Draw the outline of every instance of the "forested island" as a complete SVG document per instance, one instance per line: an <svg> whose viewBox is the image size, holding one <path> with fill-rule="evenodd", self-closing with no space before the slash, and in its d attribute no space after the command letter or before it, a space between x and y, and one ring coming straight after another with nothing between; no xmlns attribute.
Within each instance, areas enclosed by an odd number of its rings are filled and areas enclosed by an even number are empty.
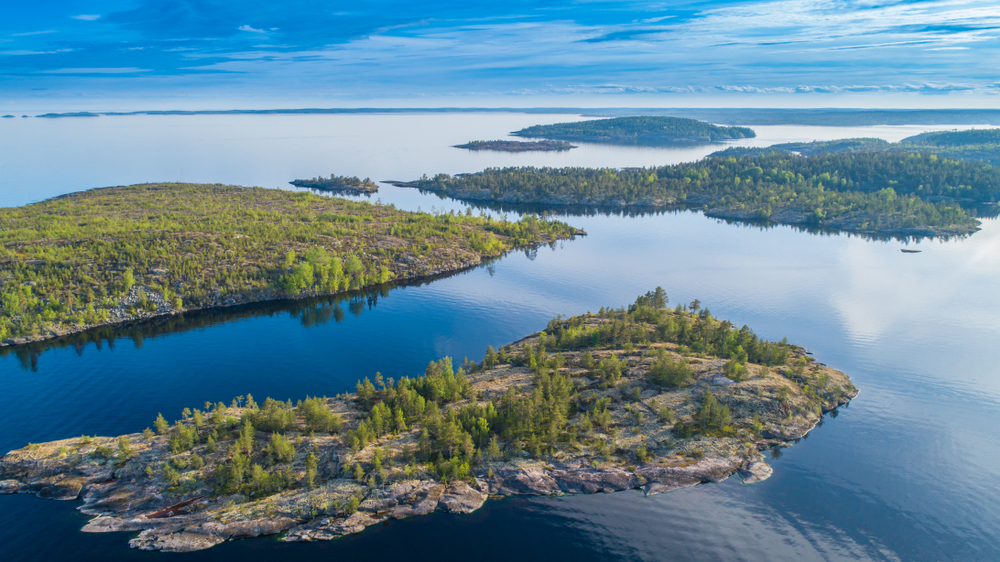
<svg viewBox="0 0 1000 562"><path fill-rule="evenodd" d="M465 144L457 145L453 147L477 151L484 150L512 152L555 151L565 151L578 147L564 141L545 140L539 141L513 141L495 140L493 141L471 141Z"/></svg>
<svg viewBox="0 0 1000 562"><path fill-rule="evenodd" d="M919 152L947 158L984 162L991 165L1000 165L1000 129L974 129L962 131L945 131L924 133L906 138L895 144L878 138L853 138L830 141L821 141L777 144L766 148L731 148L726 155L742 155L759 154L775 151L788 151L808 156L812 155L833 154L857 152Z"/></svg>
<svg viewBox="0 0 1000 562"><path fill-rule="evenodd" d="M145 431L113 437L85 436L23 447L0 458L0 493L29 493L60 500L84 499L80 511L93 517L82 530L90 532L138 531L129 543L133 548L179 552L204 549L228 540L283 533L284 541L330 540L385 521L442 510L464 514L478 509L488 497L521 494L554 495L639 489L654 494L725 479L737 472L748 484L768 478L772 473L761 452L802 438L820 422L823 414L849 402L858 392L845 374L814 361L803 349L786 343L761 340L751 329L716 319L699 301L670 308L667 294L659 288L637 298L628 308L602 308L596 313L551 320L545 330L496 350L489 346L481 363L466 360L458 366L448 357L430 363L421 377L363 379L354 394L257 402L251 395L185 409L172 424L160 414Z"/></svg>
<svg viewBox="0 0 1000 562"><path fill-rule="evenodd" d="M830 153L807 157L784 151L756 149L754 154L744 155L734 148L696 162L650 168L504 168L454 176L442 174L396 185L419 188L466 201L563 205L580 204L660 208L680 205L703 209L707 216L740 220L761 220L876 235L911 236L965 235L979 230L973 203L991 203L1000 198L1000 169L985 164L938 157L934 154L885 152Z"/></svg>
<svg viewBox="0 0 1000 562"><path fill-rule="evenodd" d="M518 222L466 215L403 212L393 206L350 201L307 193L222 185L147 184L82 191L22 207L0 209L0 345L15 345L54 337L92 327L204 308L267 300L339 293L398 280L413 280L465 269L509 251L571 237L577 231L564 223L529 216Z"/></svg>
<svg viewBox="0 0 1000 562"><path fill-rule="evenodd" d="M355 176L348 177L331 174L330 178L325 178L321 176L310 179L298 179L288 182L295 186L340 193L351 195L369 195L378 192L378 185L369 178L362 180Z"/></svg>
<svg viewBox="0 0 1000 562"><path fill-rule="evenodd" d="M696 143L705 143L744 138L752 138L756 136L754 130L744 127L720 126L692 119L658 116L634 116L547 125L531 126L512 133L516 136L573 141L599 142L621 144L662 145Z"/></svg>

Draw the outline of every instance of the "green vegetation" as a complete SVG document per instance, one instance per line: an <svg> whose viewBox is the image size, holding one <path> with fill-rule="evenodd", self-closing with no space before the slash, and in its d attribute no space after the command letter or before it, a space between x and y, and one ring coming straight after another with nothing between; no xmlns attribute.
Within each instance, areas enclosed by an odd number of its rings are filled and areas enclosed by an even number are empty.
<svg viewBox="0 0 1000 562"><path fill-rule="evenodd" d="M660 288L638 298L628 309L602 309L598 314L553 319L538 337L536 345L507 346L499 354L487 352L487 359L480 365L472 363L455 371L450 357L430 364L424 377L383 380L379 374L374 385L368 378L357 384L357 397L368 414L348 436L352 451L360 451L381 437L420 428L416 459L433 464L440 478L463 479L481 461L495 459L498 452L548 454L561 444L573 443L596 426L608 429L612 422L609 398L586 394L566 368L566 359L559 350L584 351L579 364L600 388L626 388L621 381L626 363L614 352L595 365L592 358L595 351L635 349L633 344L670 343L697 355L723 357L745 369L747 364L781 365L788 361L793 348L785 343L764 342L746 326L736 329L731 323L714 319L709 311L697 305L667 309L667 294ZM532 374L530 391L509 386L501 396L483 401L469 383L470 375L503 363L528 368ZM693 372L685 359L674 359L662 346L651 349L652 364L647 371L647 380L654 385L681 389L693 383ZM697 424L681 425L683 435L732 433L730 410L707 393ZM641 394L639 386L627 386L631 394ZM674 414L664 408L662 417L672 419Z"/></svg>
<svg viewBox="0 0 1000 562"><path fill-rule="evenodd" d="M776 151L787 151L796 152L806 156L858 152L918 152L951 159L984 162L991 165L1000 165L1000 129L971 129L973 130L929 132L909 137L897 143L890 143L881 139L869 138L856 138L804 143L784 143L765 148L736 148L726 153L730 155L758 155Z"/></svg>
<svg viewBox="0 0 1000 562"><path fill-rule="evenodd" d="M579 141L645 144L666 144L682 142L710 142L733 139L752 138L756 136L754 130L744 127L726 127L686 118L654 116L634 116L527 127L511 134L518 136Z"/></svg>
<svg viewBox="0 0 1000 562"><path fill-rule="evenodd" d="M298 179L288 182L298 187L305 187L325 191L330 191L351 194L369 194L378 192L378 185L369 178L362 180L355 176L338 176L333 174L328 178L320 177L304 180Z"/></svg>
<svg viewBox="0 0 1000 562"><path fill-rule="evenodd" d="M445 358L430 362L421 377L394 379L377 374L358 383L356 393L291 402L267 398L259 406L251 395L236 397L229 406L220 403L185 409L172 425L158 415L153 430L114 438L93 436L31 445L3 456L0 472L5 488L63 499L76 498L85 487L101 484L101 522L108 531L122 528L113 523L147 522L152 529L164 527L154 519L171 517L165 540L196 539L189 549L204 548L230 537L235 525L289 532L286 540L336 537L379 522L442 509L460 513L477 509L489 495L584 493L654 486L646 490L665 491L727 476L764 459L759 448L804 437L820 420L822 413L846 403L858 393L845 374L813 361L800 347L760 339L748 328L715 319L697 300L671 309L666 292L659 288L639 296L629 308L603 308L597 313L551 319L545 330L499 349L487 348L483 363ZM759 480L758 471L749 470L750 481ZM141 536L157 541L151 528Z"/></svg>
<svg viewBox="0 0 1000 562"><path fill-rule="evenodd" d="M978 229L972 211L951 200L995 201L1000 194L1000 170L987 165L916 153L860 152L805 157L774 151L755 156L737 156L727 150L697 162L643 169L545 168L530 167L493 169L454 177L442 174L410 185L461 199L564 204L568 203L661 206L680 204L703 207L710 216L740 219L758 219L867 233L965 234Z"/></svg>
<svg viewBox="0 0 1000 562"><path fill-rule="evenodd" d="M472 150L486 150L510 152L547 151L565 151L577 147L567 142L563 141L546 140L530 142L518 141L508 141L497 140L493 141L471 141L465 144L453 146L456 148L462 148Z"/></svg>
<svg viewBox="0 0 1000 562"><path fill-rule="evenodd" d="M390 206L275 190L217 185L151 184L90 190L18 208L0 209L0 343L11 338L39 339L93 325L169 313L181 308L200 308L281 297L298 297L354 290L399 279L411 279L456 270L508 251L570 236L574 229L562 223L528 217L517 223L472 216L402 212Z"/></svg>

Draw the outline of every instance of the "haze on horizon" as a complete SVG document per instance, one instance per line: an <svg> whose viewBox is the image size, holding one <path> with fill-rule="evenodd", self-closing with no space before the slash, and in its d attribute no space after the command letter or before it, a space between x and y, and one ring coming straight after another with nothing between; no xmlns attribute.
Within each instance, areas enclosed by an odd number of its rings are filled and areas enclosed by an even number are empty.
<svg viewBox="0 0 1000 562"><path fill-rule="evenodd" d="M384 0L344 3L298 0L279 2L256 0L56 0L8 5L0 29L0 95L6 108L108 109L469 105L498 106L717 106L996 107L1000 88L995 62L1000 54L1000 10L988 0L811 0L549 1L524 0L487 5L446 0L424 3Z"/></svg>

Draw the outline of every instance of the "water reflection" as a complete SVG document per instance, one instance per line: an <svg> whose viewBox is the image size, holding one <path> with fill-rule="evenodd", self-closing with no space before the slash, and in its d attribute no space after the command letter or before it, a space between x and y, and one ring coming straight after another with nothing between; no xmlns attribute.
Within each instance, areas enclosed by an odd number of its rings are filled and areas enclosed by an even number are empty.
<svg viewBox="0 0 1000 562"><path fill-rule="evenodd" d="M116 343L129 339L135 348L141 349L147 339L153 339L167 335L204 329L232 322L286 314L298 320L301 326L308 329L327 325L332 320L336 323L343 322L348 312L357 318L366 310L374 309L381 299L388 298L394 289L423 286L444 278L467 273L467 269L412 281L394 282L338 294L296 299L279 299L233 306L191 311L112 325L94 327L84 331L47 340L16 346L0 348L0 358L15 356L24 370L37 371L41 355L48 350L72 348L78 356L83 356L84 350L91 345L99 353L106 344L109 351L114 351ZM473 268L486 268L492 277L495 271L495 259L489 259ZM524 249L525 255L532 259L537 255L537 247Z"/></svg>
<svg viewBox="0 0 1000 562"><path fill-rule="evenodd" d="M751 227L761 230L780 228L788 228L794 231L819 236L839 236L856 237L867 241L913 243L925 240L937 240L944 241L965 239L973 234L928 236L922 234L870 233L848 232L835 228L812 224L783 224L764 219L738 219L714 217L700 207L689 207L683 204L659 207L595 205L550 205L533 203L486 202L478 201L461 201L476 211L498 213L509 216L532 214L545 218L550 217L559 217L563 220L573 217L617 217L634 218L669 215L686 212L701 213L724 224ZM995 219L1000 216L1000 206L989 204L982 204L965 209L975 217ZM423 195L432 196L451 202L459 201L439 192L416 188L405 188L414 189Z"/></svg>

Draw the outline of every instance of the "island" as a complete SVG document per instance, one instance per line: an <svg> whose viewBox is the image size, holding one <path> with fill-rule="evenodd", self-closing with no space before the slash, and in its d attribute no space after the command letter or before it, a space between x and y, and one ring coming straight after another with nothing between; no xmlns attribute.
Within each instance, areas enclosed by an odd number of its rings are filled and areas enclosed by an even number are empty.
<svg viewBox="0 0 1000 562"><path fill-rule="evenodd" d="M827 413L847 403L859 393L844 373L817 362L801 347L760 339L751 329L716 319L698 300L670 309L667 294L661 287L638 297L631 306L551 319L545 330L496 350L489 346L480 364L467 360L457 367L448 356L430 363L421 377L363 379L352 394L282 401L269 398L258 404L252 396L186 409L172 425L160 414L145 431L112 437L85 436L26 446L0 457L0 493L32 493L44 498L84 501L78 509L93 517L82 530L89 532L136 531L129 543L133 548L178 552L204 549L228 540L283 533L284 541L330 540L388 520L444 511L469 514L489 498L519 494L554 495L639 489L650 495L723 480L736 473L749 485L773 474L761 451L789 445L807 435Z"/></svg>
<svg viewBox="0 0 1000 562"><path fill-rule="evenodd" d="M511 133L516 136L587 142L622 144L653 145L692 144L717 142L721 141L756 137L755 131L746 127L720 126L692 119L660 116L633 116L546 125L536 125Z"/></svg>
<svg viewBox="0 0 1000 562"><path fill-rule="evenodd" d="M730 149L695 162L649 168L547 168L525 167L492 168L480 172L453 176L442 174L409 182L393 182L396 186L411 187L466 201L486 203L530 203L546 205L579 205L648 208L683 207L703 210L707 216L744 221L760 221L858 233L871 236L936 237L967 235L979 230L976 204L995 204L1000 194L1000 169L982 163L947 159L917 152L848 152L803 156L786 151Z"/></svg>
<svg viewBox="0 0 1000 562"><path fill-rule="evenodd" d="M1000 165L1000 129L973 129L961 131L941 131L924 133L906 138L896 143L891 143L879 138L853 138L825 141L783 143L764 148L732 147L715 155L739 156L756 155L777 151L791 152L807 156L861 152L919 152L946 158L982 162L992 165Z"/></svg>
<svg viewBox="0 0 1000 562"><path fill-rule="evenodd" d="M369 178L362 180L355 176L350 177L331 174L330 178L318 177L310 179L298 179L288 182L297 187L302 187L324 191L342 193L350 195L370 195L378 191L378 185Z"/></svg>
<svg viewBox="0 0 1000 562"><path fill-rule="evenodd" d="M540 141L515 141L495 140L493 141L471 141L465 144L453 146L456 148L462 148L475 151L484 150L508 152L560 151L566 151L578 147L567 142L563 141L544 140Z"/></svg>
<svg viewBox="0 0 1000 562"><path fill-rule="evenodd" d="M201 309L270 300L334 294L399 281L423 279L472 267L510 251L569 238L579 231L564 223L528 216L517 222L450 213L412 213L379 203L358 202L308 193L222 185L178 184L147 184L82 191L22 207L0 209L0 345L9 346L47 339L96 327Z"/></svg>

